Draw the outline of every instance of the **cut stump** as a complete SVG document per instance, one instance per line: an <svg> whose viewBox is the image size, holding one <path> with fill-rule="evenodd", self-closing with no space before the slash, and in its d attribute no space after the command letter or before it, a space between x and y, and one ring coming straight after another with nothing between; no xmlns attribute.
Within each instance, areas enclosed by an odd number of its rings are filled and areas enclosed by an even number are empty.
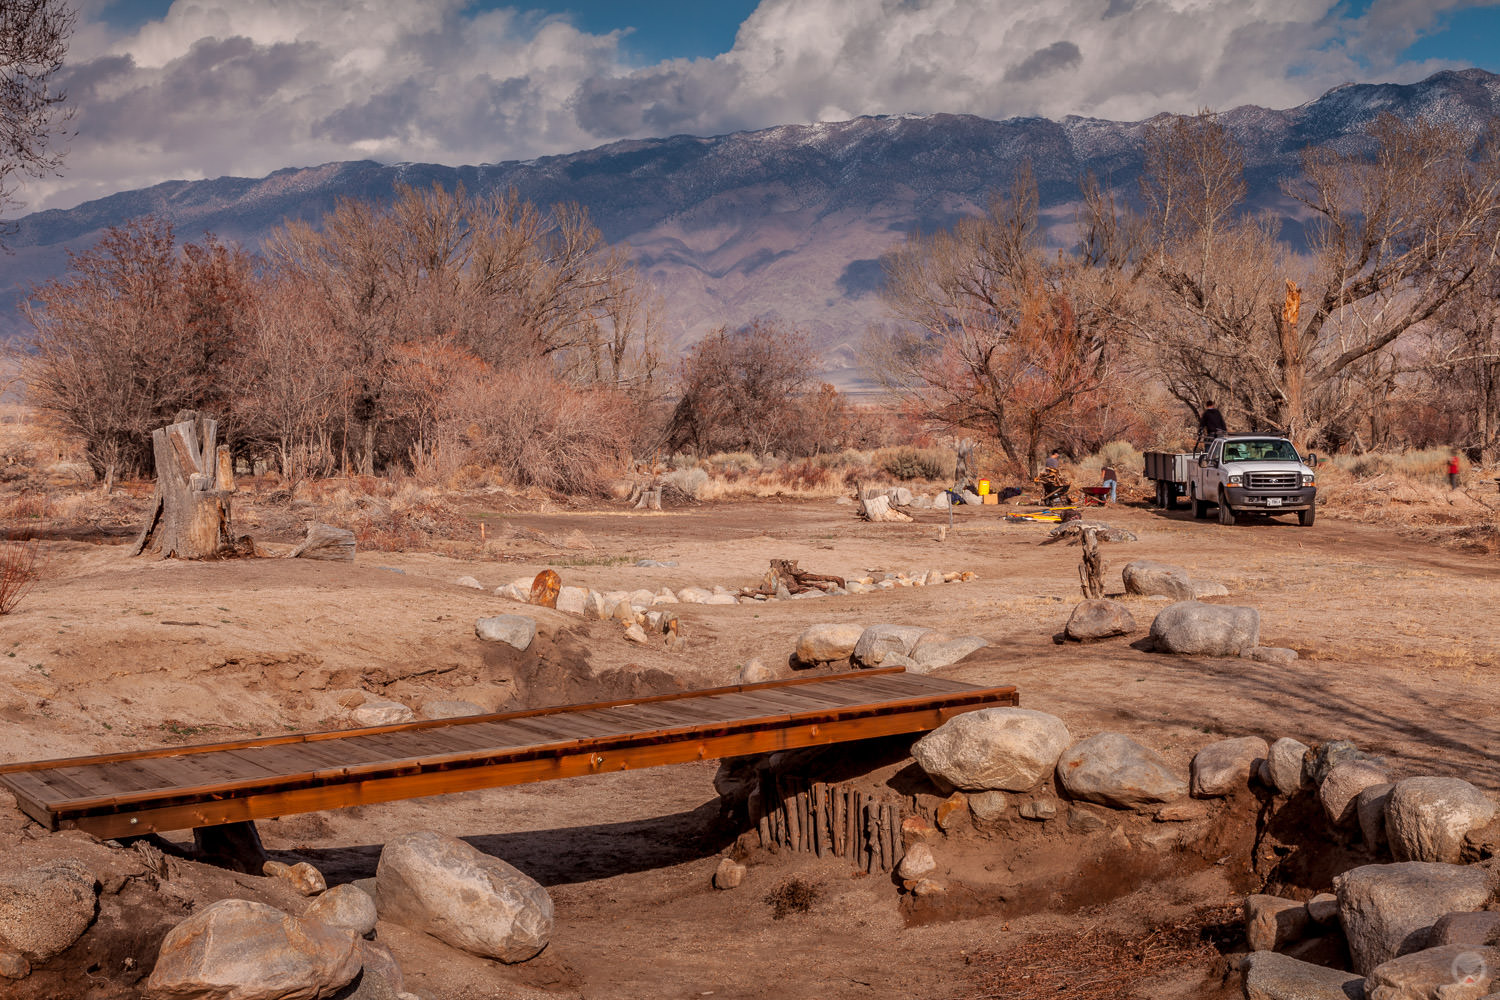
<svg viewBox="0 0 1500 1000"><path fill-rule="evenodd" d="M228 445L217 445L217 421L192 411L182 411L173 424L153 431L152 442L157 482L150 511L133 548L132 556L151 550L163 558L210 559L253 554L253 543L248 536L236 539L232 531L231 500L235 487Z"/></svg>

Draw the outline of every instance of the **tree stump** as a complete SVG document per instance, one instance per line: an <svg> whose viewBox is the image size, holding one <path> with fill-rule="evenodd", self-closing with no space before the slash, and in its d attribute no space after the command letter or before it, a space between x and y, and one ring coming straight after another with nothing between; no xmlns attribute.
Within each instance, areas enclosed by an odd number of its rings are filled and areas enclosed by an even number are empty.
<svg viewBox="0 0 1500 1000"><path fill-rule="evenodd" d="M1098 529L1087 525L1079 531L1082 553L1082 557L1079 570L1083 594L1086 599L1097 599L1104 597L1104 585L1103 578L1104 566L1098 543Z"/></svg>
<svg viewBox="0 0 1500 1000"><path fill-rule="evenodd" d="M307 536L285 557L330 561L354 561L357 542L355 534L350 530L310 521L306 523Z"/></svg>
<svg viewBox="0 0 1500 1000"><path fill-rule="evenodd" d="M560 576L554 570L546 569L537 574L533 581L529 596L529 604L555 609L561 586Z"/></svg>
<svg viewBox="0 0 1500 1000"><path fill-rule="evenodd" d="M873 522L910 522L914 518L892 507L889 498L884 495L866 497L865 492L860 483L855 482L855 492L860 515L863 519Z"/></svg>
<svg viewBox="0 0 1500 1000"><path fill-rule="evenodd" d="M217 421L189 410L177 414L177 422L153 432L152 441L157 483L150 512L131 553L136 556L150 549L164 558L209 559L253 553L253 544L247 536L238 540L233 536L230 499L235 490L233 466L227 445L217 445Z"/></svg>

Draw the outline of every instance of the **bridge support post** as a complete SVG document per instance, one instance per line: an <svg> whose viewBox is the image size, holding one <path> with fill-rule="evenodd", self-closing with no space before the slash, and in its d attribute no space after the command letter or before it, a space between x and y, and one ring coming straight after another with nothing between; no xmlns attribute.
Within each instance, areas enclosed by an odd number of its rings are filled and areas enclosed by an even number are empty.
<svg viewBox="0 0 1500 1000"><path fill-rule="evenodd" d="M254 822L242 821L193 828L194 841L199 860L244 873L260 875L268 858Z"/></svg>

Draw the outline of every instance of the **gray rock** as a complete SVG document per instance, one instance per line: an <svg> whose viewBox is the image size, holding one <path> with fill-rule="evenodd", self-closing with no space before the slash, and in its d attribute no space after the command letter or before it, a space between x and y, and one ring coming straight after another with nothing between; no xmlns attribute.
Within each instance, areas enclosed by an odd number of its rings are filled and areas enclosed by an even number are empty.
<svg viewBox="0 0 1500 1000"><path fill-rule="evenodd" d="M1414 777L1398 781L1390 792L1385 808L1386 831L1392 854L1397 861L1437 861L1455 863L1459 862L1465 836L1470 830L1487 824L1496 812L1496 807L1479 789L1463 779L1444 777Z"/></svg>
<svg viewBox="0 0 1500 1000"><path fill-rule="evenodd" d="M701 602L706 605L722 606L725 605L735 605L740 602L734 595L726 593L716 593L711 595Z"/></svg>
<svg viewBox="0 0 1500 1000"><path fill-rule="evenodd" d="M529 603L529 587L523 588L514 583L508 583L495 588L494 594L506 599L523 603Z"/></svg>
<svg viewBox="0 0 1500 1000"><path fill-rule="evenodd" d="M1009 807L1009 798L1004 791L993 790L971 793L967 797L968 806L976 821L986 823L997 821L1003 817Z"/></svg>
<svg viewBox="0 0 1500 1000"><path fill-rule="evenodd" d="M1069 807L1067 821L1069 830L1074 833L1086 835L1101 831L1107 827L1107 822L1099 813L1079 805L1074 804Z"/></svg>
<svg viewBox="0 0 1500 1000"><path fill-rule="evenodd" d="M1160 611L1151 625L1150 636L1157 651L1175 654L1222 657L1235 656L1259 644L1260 614L1255 608L1223 605L1214 605L1188 600L1171 604Z"/></svg>
<svg viewBox="0 0 1500 1000"><path fill-rule="evenodd" d="M1289 666L1298 659L1298 654L1293 648L1257 646L1248 651L1248 658L1254 661L1277 666Z"/></svg>
<svg viewBox="0 0 1500 1000"><path fill-rule="evenodd" d="M1187 796L1188 784L1172 772L1167 762L1156 753L1123 734L1106 732L1084 739L1063 752L1057 763L1058 778L1063 787L1075 798L1115 807L1131 809L1167 802Z"/></svg>
<svg viewBox="0 0 1500 1000"><path fill-rule="evenodd" d="M891 487L884 492L893 506L909 506L913 503L914 496L911 490L905 487Z"/></svg>
<svg viewBox="0 0 1500 1000"><path fill-rule="evenodd" d="M334 886L318 896L303 914L304 919L315 921L349 930L361 938L373 935L377 921L377 912L374 900L367 893L348 883Z"/></svg>
<svg viewBox="0 0 1500 1000"><path fill-rule="evenodd" d="M936 870L937 863L929 846L924 841L917 841L907 849L898 866L897 873L903 880L917 880Z"/></svg>
<svg viewBox="0 0 1500 1000"><path fill-rule="evenodd" d="M639 644L645 644L648 640L648 636L644 628L639 624L632 623L625 631L624 636L627 640Z"/></svg>
<svg viewBox="0 0 1500 1000"><path fill-rule="evenodd" d="M752 658L739 669L738 684L753 684L767 682L777 679L777 673L772 670L759 658Z"/></svg>
<svg viewBox="0 0 1500 1000"><path fill-rule="evenodd" d="M410 722L415 719L415 714L407 705L391 700L370 698L351 711L351 717L355 724L361 727L369 727Z"/></svg>
<svg viewBox="0 0 1500 1000"><path fill-rule="evenodd" d="M988 640L977 636L966 636L944 642L930 643L920 643L911 658L915 661L918 669L914 672L925 673L948 666L958 662L974 652L989 645Z"/></svg>
<svg viewBox="0 0 1500 1000"><path fill-rule="evenodd" d="M852 659L864 667L882 666L887 655L894 654L909 656L917 641L931 629L925 627L888 624L876 624L865 628L852 651Z"/></svg>
<svg viewBox="0 0 1500 1000"><path fill-rule="evenodd" d="M30 975L31 969L30 962L20 953L0 948L0 979L11 979L16 980L25 978Z"/></svg>
<svg viewBox="0 0 1500 1000"><path fill-rule="evenodd" d="M1337 896L1331 893L1321 893L1316 895L1306 903L1307 912L1312 921L1323 926L1335 926L1339 917Z"/></svg>
<svg viewBox="0 0 1500 1000"><path fill-rule="evenodd" d="M1211 597L1222 597L1229 596L1229 590L1224 584L1206 580L1190 579L1191 599L1198 600Z"/></svg>
<svg viewBox="0 0 1500 1000"><path fill-rule="evenodd" d="M1055 767L1059 755L1072 739L1062 720L1046 713L1020 708L990 708L955 716L913 744L912 755L926 773L955 788L971 791L999 790L1026 791L1038 784Z"/></svg>
<svg viewBox="0 0 1500 1000"><path fill-rule="evenodd" d="M1368 786L1361 790L1355 800L1355 809L1364 845L1374 851L1386 843L1385 811L1390 791L1396 786L1388 781Z"/></svg>
<svg viewBox="0 0 1500 1000"><path fill-rule="evenodd" d="M681 603L673 591L669 588L664 586L657 591L652 602L653 606L668 605Z"/></svg>
<svg viewBox="0 0 1500 1000"><path fill-rule="evenodd" d="M591 620L603 620L609 617L609 607L603 594L590 590L585 597L584 606L581 614Z"/></svg>
<svg viewBox="0 0 1500 1000"><path fill-rule="evenodd" d="M1243 977L1243 989L1246 1000L1360 1000L1363 996L1364 977L1301 961L1270 951L1257 951L1245 958L1240 966Z"/></svg>
<svg viewBox="0 0 1500 1000"><path fill-rule="evenodd" d="M460 840L430 830L400 836L384 845L377 868L377 905L381 918L431 935L460 950L509 963L525 961L539 953L547 944L553 928L553 903L544 888L502 860L482 853Z"/></svg>
<svg viewBox="0 0 1500 1000"><path fill-rule="evenodd" d="M1246 786L1261 761L1268 758L1269 747L1265 740L1258 737L1244 737L1219 741L1203 748L1194 757L1190 766L1190 792L1194 797L1207 798L1227 796Z"/></svg>
<svg viewBox="0 0 1500 1000"><path fill-rule="evenodd" d="M1355 971L1366 974L1394 957L1425 948L1430 928L1447 913L1479 910L1491 897L1489 874L1480 867L1421 862L1407 862L1394 864L1361 866L1334 878L1334 890L1339 899L1340 919L1347 938Z"/></svg>
<svg viewBox="0 0 1500 1000"><path fill-rule="evenodd" d="M80 860L62 859L48 862L36 867L0 875L0 950L16 953L33 963L46 961L70 947L92 923L96 913L97 883L93 874Z"/></svg>
<svg viewBox="0 0 1500 1000"><path fill-rule="evenodd" d="M1246 897L1244 904L1244 914L1247 942L1252 951L1278 951L1305 937L1311 920L1307 908L1302 902L1264 894L1253 894Z"/></svg>
<svg viewBox="0 0 1500 1000"><path fill-rule="evenodd" d="M316 896L327 890L326 882L321 872L308 862L301 862L291 866L269 859L263 866L263 874L269 877L278 877L289 883L296 891L305 896Z"/></svg>
<svg viewBox="0 0 1500 1000"><path fill-rule="evenodd" d="M559 588L555 606L556 610L575 615L583 615L586 608L589 591L585 588L573 586L564 586Z"/></svg>
<svg viewBox="0 0 1500 1000"><path fill-rule="evenodd" d="M1291 796L1307 785L1307 780L1304 769L1304 757L1309 748L1304 744L1294 739L1284 737L1272 742L1267 755L1266 771L1269 779L1268 784L1283 796Z"/></svg>
<svg viewBox="0 0 1500 1000"><path fill-rule="evenodd" d="M421 717L428 720L437 720L487 714L485 709L476 703L465 700L437 700L424 703L421 707Z"/></svg>
<svg viewBox="0 0 1500 1000"><path fill-rule="evenodd" d="M338 1000L406 1000L414 995L404 992L404 975L393 954L384 945L368 940L361 940L358 945L363 966L353 993L339 992Z"/></svg>
<svg viewBox="0 0 1500 1000"><path fill-rule="evenodd" d="M480 619L476 622L475 631L480 639L505 643L521 651L527 650L536 636L536 622L531 618L520 615L501 615Z"/></svg>
<svg viewBox="0 0 1500 1000"><path fill-rule="evenodd" d="M144 985L146 993L154 997L219 998L226 1000L302 1000L329 996L356 977L363 963L358 938L352 931L293 916L263 903L238 899L224 899L205 907L172 928L162 941L154 970Z"/></svg>
<svg viewBox="0 0 1500 1000"><path fill-rule="evenodd" d="M677 597L681 603L706 603L709 598L713 596L713 592L704 588L693 586L688 586L677 591Z"/></svg>
<svg viewBox="0 0 1500 1000"><path fill-rule="evenodd" d="M1483 911L1479 912L1461 912L1446 914L1434 924L1429 934L1427 943L1429 947L1457 944L1473 946L1496 943L1496 935L1500 933L1500 911Z"/></svg>
<svg viewBox="0 0 1500 1000"><path fill-rule="evenodd" d="M982 498L968 489L960 491L960 497L965 505L982 506Z"/></svg>
<svg viewBox="0 0 1500 1000"><path fill-rule="evenodd" d="M646 588L640 588L629 593L628 600L632 608L638 612L643 612L652 607L655 601L656 595L654 591Z"/></svg>
<svg viewBox="0 0 1500 1000"><path fill-rule="evenodd" d="M1165 596L1178 601L1192 600L1194 596L1192 582L1186 570L1180 567L1148 560L1134 560L1123 567L1122 575L1126 593L1146 596L1155 595Z"/></svg>
<svg viewBox="0 0 1500 1000"><path fill-rule="evenodd" d="M739 863L728 857L723 857L716 869L712 879L713 887L720 890L727 890L736 888L742 884L748 869L744 864Z"/></svg>
<svg viewBox="0 0 1500 1000"><path fill-rule="evenodd" d="M1088 642L1116 636L1132 634L1137 628L1134 618L1122 603L1107 599L1088 599L1075 606L1064 629L1065 637L1075 641Z"/></svg>
<svg viewBox="0 0 1500 1000"><path fill-rule="evenodd" d="M1326 816L1335 826L1350 827L1357 823L1357 797L1366 788L1388 782L1388 776L1383 769L1368 761L1360 760L1350 760L1337 765L1330 770L1318 789L1318 795Z"/></svg>
<svg viewBox="0 0 1500 1000"><path fill-rule="evenodd" d="M1481 1000L1497 982L1496 975L1500 970L1500 949L1453 944L1423 950L1384 962L1370 972L1365 984L1366 1000Z"/></svg>
<svg viewBox="0 0 1500 1000"><path fill-rule="evenodd" d="M1030 799L1022 803L1018 809L1018 814L1023 818L1033 820L1043 821L1055 818L1058 813L1058 803L1056 799L1049 797L1044 798Z"/></svg>
<svg viewBox="0 0 1500 1000"><path fill-rule="evenodd" d="M935 495L932 499L931 505L934 510L942 511L947 510L952 506L946 491L942 491Z"/></svg>
<svg viewBox="0 0 1500 1000"><path fill-rule="evenodd" d="M863 626L856 624L825 623L808 626L797 639L794 655L799 662L810 664L829 662L846 659L852 655L859 640L865 630Z"/></svg>
<svg viewBox="0 0 1500 1000"><path fill-rule="evenodd" d="M481 590L485 589L484 585L471 576L464 576L459 578L455 581L455 585L471 589Z"/></svg>
<svg viewBox="0 0 1500 1000"><path fill-rule="evenodd" d="M1342 740L1335 740L1319 745L1304 756L1304 770L1311 784L1321 785L1329 773L1337 764L1359 761L1367 762L1383 769L1385 765L1383 759L1359 750L1353 743Z"/></svg>
<svg viewBox="0 0 1500 1000"><path fill-rule="evenodd" d="M678 566L678 562L674 560L670 560L664 561L646 558L636 560L635 566L641 568L670 568Z"/></svg>

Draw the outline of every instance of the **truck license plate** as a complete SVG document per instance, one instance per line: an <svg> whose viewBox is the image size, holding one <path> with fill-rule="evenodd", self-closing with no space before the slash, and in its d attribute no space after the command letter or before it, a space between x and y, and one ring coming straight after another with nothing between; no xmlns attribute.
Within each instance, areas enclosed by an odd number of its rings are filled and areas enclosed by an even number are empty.
<svg viewBox="0 0 1500 1000"><path fill-rule="evenodd" d="M1266 505L1272 507L1277 507L1282 505L1282 498L1278 497L1268 497L1266 500Z"/></svg>

